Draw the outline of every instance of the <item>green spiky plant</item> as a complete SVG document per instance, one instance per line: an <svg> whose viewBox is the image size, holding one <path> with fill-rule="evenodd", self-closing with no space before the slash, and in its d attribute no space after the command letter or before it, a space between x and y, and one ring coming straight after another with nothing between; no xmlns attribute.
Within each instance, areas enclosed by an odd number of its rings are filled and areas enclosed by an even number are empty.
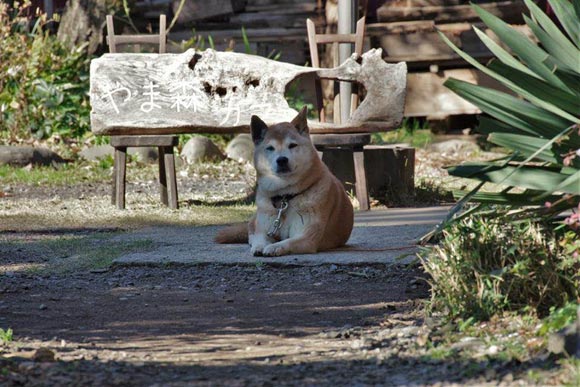
<svg viewBox="0 0 580 387"><path fill-rule="evenodd" d="M580 0L549 0L550 4L562 28L561 30L533 1L524 0L531 17L524 16L525 21L535 38L532 40L477 5L471 5L481 19L503 44L499 44L474 25L474 31L496 57L485 66L462 51L440 32L440 37L460 56L476 68L503 84L512 91L514 95L453 79L446 81L445 86L481 109L484 114L480 117L478 130L487 135L489 141L511 151L507 158L490 162L469 163L447 168L450 175L478 180L480 184L463 198L451 213L450 218L457 213L466 202L470 201L521 206L526 217L540 216L546 220L578 205L580 192ZM489 183L508 186L500 192L492 193L477 192L483 185Z"/></svg>

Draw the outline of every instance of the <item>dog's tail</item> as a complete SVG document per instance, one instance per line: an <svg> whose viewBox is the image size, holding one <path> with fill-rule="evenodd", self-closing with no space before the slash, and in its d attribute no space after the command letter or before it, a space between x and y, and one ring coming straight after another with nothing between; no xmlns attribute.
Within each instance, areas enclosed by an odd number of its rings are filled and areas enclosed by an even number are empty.
<svg viewBox="0 0 580 387"><path fill-rule="evenodd" d="M239 244L248 243L248 223L247 222L243 223L240 223L225 227L218 232L214 238L214 242L222 244Z"/></svg>

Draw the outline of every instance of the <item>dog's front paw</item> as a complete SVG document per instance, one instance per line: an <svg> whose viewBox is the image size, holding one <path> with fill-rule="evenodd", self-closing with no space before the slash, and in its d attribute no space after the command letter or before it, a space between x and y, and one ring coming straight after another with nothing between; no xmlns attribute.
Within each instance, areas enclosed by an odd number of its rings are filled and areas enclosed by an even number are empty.
<svg viewBox="0 0 580 387"><path fill-rule="evenodd" d="M263 255L263 251L265 248L266 247L262 244L255 244L251 246L251 252L253 256L261 256Z"/></svg>
<svg viewBox="0 0 580 387"><path fill-rule="evenodd" d="M264 247L264 248L262 252L263 256L273 257L276 256L280 256L288 254L288 251L285 245L279 243L275 243Z"/></svg>

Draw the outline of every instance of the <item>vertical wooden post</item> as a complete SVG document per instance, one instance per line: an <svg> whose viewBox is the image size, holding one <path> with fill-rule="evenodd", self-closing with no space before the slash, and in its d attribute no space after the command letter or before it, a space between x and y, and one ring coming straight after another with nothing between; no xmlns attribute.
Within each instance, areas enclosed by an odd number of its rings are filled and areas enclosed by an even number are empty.
<svg viewBox="0 0 580 387"><path fill-rule="evenodd" d="M311 67L320 67L317 42L316 41L316 35L315 24L311 19L307 19L307 31L308 37L309 47L311 58ZM323 95L321 82L319 78L315 79L315 85L316 101L319 117L319 122L326 122L326 118L324 108Z"/></svg>
<svg viewBox="0 0 580 387"><path fill-rule="evenodd" d="M167 35L166 26L166 16L167 15L164 14L160 15L159 37L159 53L161 54L166 53L166 33Z"/></svg>
<svg viewBox="0 0 580 387"><path fill-rule="evenodd" d="M112 53L116 53L116 46L114 28L113 15L107 15L106 17L107 33L107 40L109 47L109 52Z"/></svg>
<svg viewBox="0 0 580 387"><path fill-rule="evenodd" d="M115 163L116 167L115 184L116 190L115 194L116 198L115 201L118 209L125 209L125 202L126 180L126 163L127 147L115 147Z"/></svg>
<svg viewBox="0 0 580 387"><path fill-rule="evenodd" d="M158 149L159 178L160 197L161 201L164 205L168 206L169 202L168 201L168 196L167 177L165 161L165 146L159 146Z"/></svg>
<svg viewBox="0 0 580 387"><path fill-rule="evenodd" d="M364 161L364 151L362 147L353 149L353 154L355 177L355 187L357 200L359 201L359 206L360 210L367 211L371 208L370 207L368 192L368 188L365 170Z"/></svg>
<svg viewBox="0 0 580 387"><path fill-rule="evenodd" d="M168 190L168 197L169 207L172 209L178 209L178 197L176 177L175 168L174 153L173 146L169 146L164 149L165 168L165 172L169 179L167 186Z"/></svg>

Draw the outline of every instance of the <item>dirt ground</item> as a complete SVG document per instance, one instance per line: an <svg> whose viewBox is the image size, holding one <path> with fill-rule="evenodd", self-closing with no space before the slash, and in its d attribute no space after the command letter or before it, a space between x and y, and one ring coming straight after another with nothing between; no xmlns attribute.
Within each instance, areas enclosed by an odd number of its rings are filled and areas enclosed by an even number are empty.
<svg viewBox="0 0 580 387"><path fill-rule="evenodd" d="M28 274L10 274L3 277L0 287L0 325L15 327L19 341L2 349L0 384L8 386L101 385L121 386L238 385L446 385L528 385L518 380L528 369L546 366L546 362L517 364L484 360L477 362L442 361L429 356L416 342L424 326L423 302L428 296L428 286L417 267L346 267L328 266L284 268L257 266L206 266L159 268L119 268L67 275L40 276Z"/></svg>

